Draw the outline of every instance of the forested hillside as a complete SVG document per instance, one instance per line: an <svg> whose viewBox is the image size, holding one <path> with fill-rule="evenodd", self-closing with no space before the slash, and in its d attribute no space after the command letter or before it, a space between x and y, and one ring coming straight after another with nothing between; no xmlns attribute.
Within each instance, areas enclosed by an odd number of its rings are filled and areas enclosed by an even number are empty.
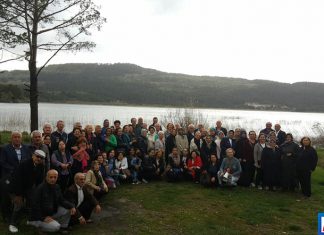
<svg viewBox="0 0 324 235"><path fill-rule="evenodd" d="M194 76L181 74L167 73L130 64L64 64L48 66L39 76L40 102L88 103L125 104L148 105L181 106L216 108L251 109L283 110L324 112L324 84L318 83L301 83L289 84L263 80L250 80L234 78L199 76ZM24 89L24 84L28 84L28 71L0 72L0 102L28 102L28 97Z"/></svg>

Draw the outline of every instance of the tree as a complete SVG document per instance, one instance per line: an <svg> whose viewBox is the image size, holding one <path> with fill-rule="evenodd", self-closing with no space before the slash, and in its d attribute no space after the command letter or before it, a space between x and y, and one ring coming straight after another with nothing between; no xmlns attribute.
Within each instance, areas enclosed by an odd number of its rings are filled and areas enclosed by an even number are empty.
<svg viewBox="0 0 324 235"><path fill-rule="evenodd" d="M0 60L0 64L6 62L13 60L24 59L28 61L30 82L26 89L29 93L30 100L31 122L31 131L38 129L38 76L45 66L61 51L78 51L84 49L90 50L95 47L95 43L85 40L80 39L81 34L88 36L91 34L90 30L94 28L100 30L101 26L106 22L105 18L101 16L99 9L91 0L2 0L0 3L0 49L12 54L10 58L5 60ZM46 51L48 54L48 59L39 67L37 67L37 56L39 51Z"/></svg>

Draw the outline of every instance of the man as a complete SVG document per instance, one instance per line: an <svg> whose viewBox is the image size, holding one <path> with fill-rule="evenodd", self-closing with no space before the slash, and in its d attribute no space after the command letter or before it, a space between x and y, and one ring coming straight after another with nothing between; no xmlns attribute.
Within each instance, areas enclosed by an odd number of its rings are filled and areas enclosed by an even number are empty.
<svg viewBox="0 0 324 235"><path fill-rule="evenodd" d="M34 226L38 228L43 232L56 232L61 229L63 232L67 233L67 231L71 215L75 215L76 211L74 205L70 202L63 198L59 185L56 184L58 177L58 172L55 170L48 170L46 177L46 181L39 185L36 189L33 200L32 211L30 221L27 222L28 225Z"/></svg>
<svg viewBox="0 0 324 235"><path fill-rule="evenodd" d="M220 164L222 161L224 157L225 159L226 154L226 150L229 148L236 148L235 141L233 139L234 135L234 131L233 130L229 130L228 132L228 136L227 136L223 138L222 139L220 143L221 152L220 155Z"/></svg>
<svg viewBox="0 0 324 235"><path fill-rule="evenodd" d="M188 142L190 145L192 138L193 140L194 136L195 128L193 124L189 124L187 130L188 128L187 133Z"/></svg>
<svg viewBox="0 0 324 235"><path fill-rule="evenodd" d="M58 144L60 140L63 140L66 144L68 140L68 136L66 132L64 132L64 122L61 120L60 119L57 123L56 128L57 126L57 130L51 134L51 145L52 151L58 150Z"/></svg>
<svg viewBox="0 0 324 235"><path fill-rule="evenodd" d="M96 125L95 128L95 133L94 131L95 136L94 143L94 152L95 150L96 154L98 154L103 151L104 148L103 147L104 144L101 138L101 127L100 125Z"/></svg>
<svg viewBox="0 0 324 235"><path fill-rule="evenodd" d="M82 173L77 173L74 178L74 180L75 184L74 184L68 188L66 192L65 197L68 201L75 205L76 211L76 212L71 218L70 224L72 225L77 224L81 224L82 225L87 223L91 223L90 217L93 210L94 208L96 213L100 213L101 209L99 203L91 193L85 188L84 188L86 176Z"/></svg>
<svg viewBox="0 0 324 235"><path fill-rule="evenodd" d="M154 126L154 127L156 131L156 133L159 133L159 131L162 131L161 125L159 123L155 123Z"/></svg>
<svg viewBox="0 0 324 235"><path fill-rule="evenodd" d="M189 144L190 152L195 151L197 151L200 156L201 150L201 148L203 143L203 139L201 137L201 133L199 130L195 132L194 137Z"/></svg>
<svg viewBox="0 0 324 235"><path fill-rule="evenodd" d="M234 157L235 152L232 148L228 148L226 151L226 158L224 158L220 167L220 169L218 173L218 177L219 185L221 185L225 183L230 186L236 186L242 171L240 163L238 159Z"/></svg>
<svg viewBox="0 0 324 235"><path fill-rule="evenodd" d="M6 187L9 193L13 205L13 209L10 220L9 230L12 234L18 232L17 224L17 220L20 212L23 206L23 201L26 200L26 205L30 208L32 198L32 194L36 187L38 185L42 183L44 179L45 171L44 164L44 160L46 156L42 150L36 150L32 155L32 157L22 162L14 172L13 175L6 180Z"/></svg>
<svg viewBox="0 0 324 235"><path fill-rule="evenodd" d="M148 152L148 147L147 130L145 129L141 129L141 134L137 139L137 148L141 151L142 155L143 156L147 154Z"/></svg>
<svg viewBox="0 0 324 235"><path fill-rule="evenodd" d="M46 153L45 164L45 168L47 172L50 168L50 157L49 150L47 146L48 145L43 144L42 140L42 136L40 131L36 130L31 133L31 145L29 146L30 152L31 153L35 152L35 150L41 150Z"/></svg>
<svg viewBox="0 0 324 235"><path fill-rule="evenodd" d="M0 159L0 164L2 177L4 177L10 175L17 168L20 163L21 162L29 158L30 158L29 148L26 145L22 144L22 136L20 132L14 131L11 135L11 143L7 145L2 149Z"/></svg>
<svg viewBox="0 0 324 235"><path fill-rule="evenodd" d="M51 136L52 132L52 128L51 124L47 123L46 122L43 126L43 131L42 136L46 136L47 135Z"/></svg>
<svg viewBox="0 0 324 235"><path fill-rule="evenodd" d="M139 117L138 120L138 122L135 127L134 132L136 137L139 137L141 134L141 130L144 128L143 125L144 122L142 117Z"/></svg>
<svg viewBox="0 0 324 235"><path fill-rule="evenodd" d="M186 149L190 148L189 147L188 139L183 128L179 128L178 133L175 138L175 140L176 146L180 153L181 154L183 154L183 150Z"/></svg>
<svg viewBox="0 0 324 235"><path fill-rule="evenodd" d="M219 132L222 131L226 137L227 135L227 129L223 127L222 128L222 123L219 119L216 123L216 129L215 127L216 134L217 136Z"/></svg>
<svg viewBox="0 0 324 235"><path fill-rule="evenodd" d="M268 139L270 132L274 131L272 128L272 123L271 122L267 122L266 124L266 128L261 130L260 133L261 134L262 133L266 135L266 139L267 137Z"/></svg>
<svg viewBox="0 0 324 235"><path fill-rule="evenodd" d="M151 126L154 127L156 126L154 125L158 123L158 118L156 117L153 118L153 122L149 127L150 129Z"/></svg>
<svg viewBox="0 0 324 235"><path fill-rule="evenodd" d="M286 138L286 132L282 131L281 128L280 124L275 124L275 132L277 139L277 145L280 146L285 142Z"/></svg>

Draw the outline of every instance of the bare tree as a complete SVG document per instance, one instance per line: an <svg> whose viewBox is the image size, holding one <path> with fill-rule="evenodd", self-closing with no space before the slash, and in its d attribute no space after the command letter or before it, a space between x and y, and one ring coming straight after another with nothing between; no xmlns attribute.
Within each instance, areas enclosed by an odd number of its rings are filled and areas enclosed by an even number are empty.
<svg viewBox="0 0 324 235"><path fill-rule="evenodd" d="M90 50L95 47L95 43L82 39L80 35L91 35L90 30L94 28L100 30L101 26L106 22L105 18L101 16L99 9L91 0L2 0L0 3L0 49L12 55L9 59L1 59L0 64L6 62L13 60L24 59L28 61L30 77L30 84L26 86L30 96L31 124L31 131L38 129L38 76L45 66L61 51L78 51L84 49ZM39 51L45 51L49 53L48 58L38 68L37 63L37 55Z"/></svg>

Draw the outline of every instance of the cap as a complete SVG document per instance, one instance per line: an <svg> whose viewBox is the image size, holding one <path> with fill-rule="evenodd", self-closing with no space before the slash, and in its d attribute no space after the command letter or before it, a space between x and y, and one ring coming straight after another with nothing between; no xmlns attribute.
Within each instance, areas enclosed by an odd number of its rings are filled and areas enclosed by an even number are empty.
<svg viewBox="0 0 324 235"><path fill-rule="evenodd" d="M39 157L45 159L46 155L44 151L40 150L35 150L34 154Z"/></svg>

